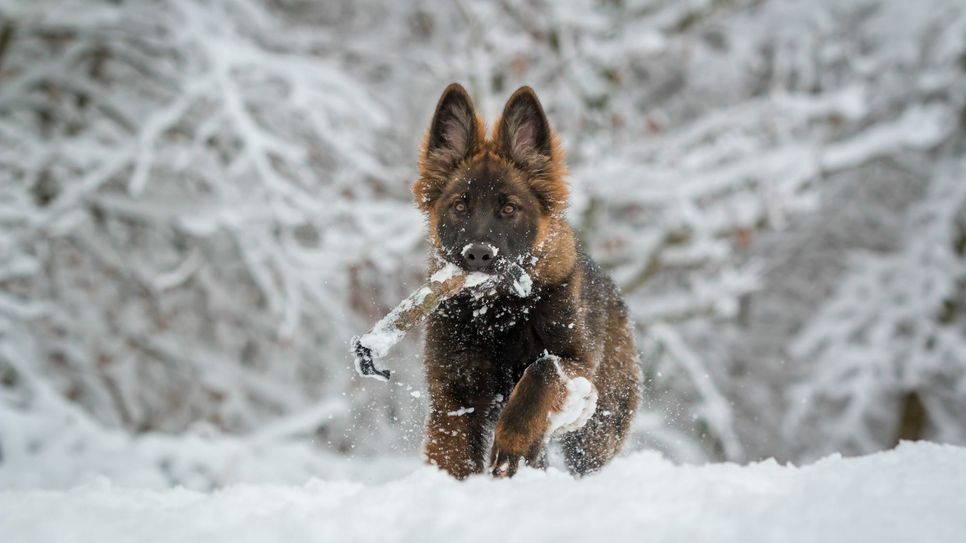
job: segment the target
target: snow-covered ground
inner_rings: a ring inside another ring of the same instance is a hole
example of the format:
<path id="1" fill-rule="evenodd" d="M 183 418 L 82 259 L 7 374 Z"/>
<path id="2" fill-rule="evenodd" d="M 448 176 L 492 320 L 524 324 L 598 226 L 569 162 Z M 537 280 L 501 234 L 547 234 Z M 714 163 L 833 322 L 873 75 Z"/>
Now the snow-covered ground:
<path id="1" fill-rule="evenodd" d="M 301 485 L 235 485 L 210 493 L 182 489 L 152 490 L 114 486 L 107 480 L 62 491 L 30 490 L 0 491 L 0 541 L 18 543 L 76 541 L 107 543 L 126 541 L 154 542 L 381 541 L 554 541 L 739 541 L 962 542 L 966 528 L 966 448 L 922 443 L 905 443 L 894 450 L 858 458 L 829 457 L 805 467 L 783 466 L 771 461 L 744 466 L 732 464 L 676 465 L 649 451 L 619 459 L 600 474 L 579 481 L 553 468 L 547 472 L 524 470 L 513 480 L 494 480 L 480 476 L 461 483 L 425 466 L 403 476 L 379 482 L 313 480 Z"/>

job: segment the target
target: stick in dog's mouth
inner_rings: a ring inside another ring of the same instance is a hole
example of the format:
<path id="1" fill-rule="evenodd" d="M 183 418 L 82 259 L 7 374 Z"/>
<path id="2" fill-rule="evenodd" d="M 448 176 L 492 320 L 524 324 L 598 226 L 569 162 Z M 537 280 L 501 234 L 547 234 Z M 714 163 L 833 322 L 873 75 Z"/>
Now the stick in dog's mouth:
<path id="1" fill-rule="evenodd" d="M 446 264 L 430 277 L 430 281 L 412 293 L 383 318 L 366 334 L 352 338 L 350 351 L 354 358 L 356 371 L 361 375 L 388 382 L 390 375 L 390 370 L 376 368 L 374 360 L 386 356 L 391 348 L 410 330 L 434 312 L 441 303 L 468 288 L 488 288 L 497 283 L 505 282 L 518 297 L 529 297 L 532 287 L 532 279 L 518 264 L 506 259 L 498 259 L 494 266 L 495 274 L 476 272 L 469 273 L 450 263 Z"/>

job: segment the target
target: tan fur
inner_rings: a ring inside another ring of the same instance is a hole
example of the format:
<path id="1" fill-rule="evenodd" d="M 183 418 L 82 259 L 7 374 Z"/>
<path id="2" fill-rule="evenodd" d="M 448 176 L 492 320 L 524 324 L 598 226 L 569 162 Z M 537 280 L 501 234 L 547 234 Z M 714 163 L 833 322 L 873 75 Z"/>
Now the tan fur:
<path id="1" fill-rule="evenodd" d="M 534 450 L 534 446 L 542 446 L 542 442 L 549 425 L 548 413 L 561 411 L 565 397 L 564 385 L 551 361 L 545 360 L 531 365 L 517 384 L 497 422 L 495 430 L 494 450 L 502 450 L 526 457 L 528 463 L 533 463 L 539 450 Z"/>
<path id="2" fill-rule="evenodd" d="M 486 412 L 489 406 L 485 404 L 464 405 L 464 402 L 452 397 L 440 385 L 443 381 L 438 380 L 430 385 L 430 398 L 432 402 L 425 447 L 425 457 L 427 462 L 446 471 L 458 479 L 462 479 L 473 473 L 479 473 L 483 470 L 487 444 L 482 438 L 486 433 Z M 464 412 L 471 406 L 474 410 L 469 413 Z"/>
<path id="3" fill-rule="evenodd" d="M 566 209 L 569 197 L 569 188 L 566 182 L 566 178 L 569 173 L 566 165 L 565 154 L 557 134 L 551 128 L 551 156 L 549 160 L 539 155 L 521 156 L 520 159 L 527 164 L 527 170 L 532 173 L 529 181 L 532 188 L 536 191 L 546 194 L 551 204 L 550 215 L 555 216 L 561 216 Z M 502 117 L 494 123 L 494 132 L 489 143 L 494 146 L 505 136 L 501 133 Z"/>

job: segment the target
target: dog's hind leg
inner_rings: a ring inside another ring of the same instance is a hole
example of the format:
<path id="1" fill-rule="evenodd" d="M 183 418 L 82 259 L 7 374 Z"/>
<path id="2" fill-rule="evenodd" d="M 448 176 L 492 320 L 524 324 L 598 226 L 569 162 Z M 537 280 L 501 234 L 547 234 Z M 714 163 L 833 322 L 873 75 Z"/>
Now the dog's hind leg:
<path id="1" fill-rule="evenodd" d="M 597 410 L 585 426 L 578 430 L 564 434 L 559 438 L 568 470 L 575 475 L 582 476 L 598 470 L 611 460 L 620 450 L 629 428 L 632 417 L 628 405 L 608 399 L 609 394 L 603 393 L 605 397 L 598 400 Z"/>

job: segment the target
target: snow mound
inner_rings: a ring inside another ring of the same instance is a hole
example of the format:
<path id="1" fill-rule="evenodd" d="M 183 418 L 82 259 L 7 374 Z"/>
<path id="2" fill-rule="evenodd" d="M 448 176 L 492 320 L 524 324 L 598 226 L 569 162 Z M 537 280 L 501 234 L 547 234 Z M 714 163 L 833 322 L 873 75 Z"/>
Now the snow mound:
<path id="1" fill-rule="evenodd" d="M 619 459 L 601 473 L 578 481 L 556 469 L 543 472 L 524 468 L 513 480 L 494 480 L 480 475 L 461 483 L 425 466 L 400 479 L 376 484 L 314 480 L 298 486 L 268 485 L 236 485 L 209 494 L 184 489 L 152 490 L 117 487 L 105 481 L 64 491 L 0 491 L 0 539 L 21 543 L 73 541 L 211 542 L 338 541 L 506 541 L 559 542 L 587 540 L 741 542 L 796 541 L 962 542 L 966 504 L 966 448 L 909 442 L 892 451 L 856 458 L 832 456 L 806 467 L 782 466 L 772 461 L 743 466 L 728 464 L 677 466 L 650 451 Z"/>

